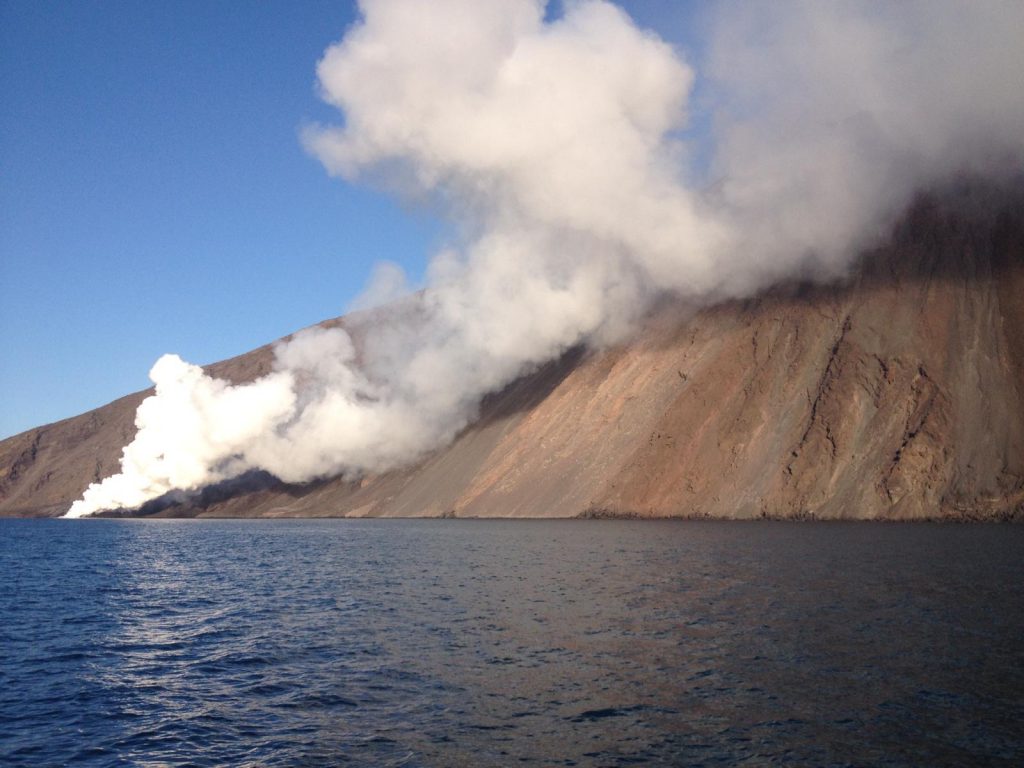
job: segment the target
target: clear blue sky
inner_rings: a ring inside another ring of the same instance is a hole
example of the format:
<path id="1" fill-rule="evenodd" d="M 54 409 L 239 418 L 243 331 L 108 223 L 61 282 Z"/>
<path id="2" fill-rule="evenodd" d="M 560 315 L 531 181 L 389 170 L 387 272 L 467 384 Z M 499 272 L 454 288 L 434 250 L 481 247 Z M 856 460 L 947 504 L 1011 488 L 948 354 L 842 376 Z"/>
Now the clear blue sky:
<path id="1" fill-rule="evenodd" d="M 160 353 L 173 352 L 203 364 L 241 353 L 299 328 L 339 314 L 364 285 L 373 263 L 386 258 L 404 265 L 415 280 L 443 237 L 444 227 L 426 211 L 412 210 L 384 195 L 332 178 L 301 147 L 297 133 L 307 122 L 338 122 L 339 115 L 316 99 L 315 65 L 326 46 L 340 38 L 355 16 L 353 3 L 320 1 L 138 0 L 0 0 L 0 404 L 0 437 L 88 410 L 148 385 L 147 372 Z M 688 9 L 666 0 L 622 2 L 637 20 L 677 40 L 685 38 Z"/>

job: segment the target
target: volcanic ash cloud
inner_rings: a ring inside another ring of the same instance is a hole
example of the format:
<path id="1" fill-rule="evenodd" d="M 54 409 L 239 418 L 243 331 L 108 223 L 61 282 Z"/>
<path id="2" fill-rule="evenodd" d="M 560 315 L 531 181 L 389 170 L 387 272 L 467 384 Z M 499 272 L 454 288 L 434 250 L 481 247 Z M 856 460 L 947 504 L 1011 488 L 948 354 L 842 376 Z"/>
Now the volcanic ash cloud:
<path id="1" fill-rule="evenodd" d="M 308 129 L 303 140 L 330 172 L 355 181 L 364 176 L 419 198 L 432 197 L 448 212 L 463 240 L 433 258 L 423 291 L 375 313 L 379 322 L 362 324 L 358 347 L 343 329 L 309 329 L 277 347 L 273 373 L 250 384 L 231 386 L 172 356 L 161 357 L 151 373 L 157 392 L 139 407 L 136 439 L 124 449 L 121 473 L 91 486 L 67 514 L 73 518 L 109 508 L 133 508 L 172 490 L 188 491 L 259 468 L 289 482 L 386 470 L 412 461 L 446 442 L 475 417 L 480 398 L 578 344 L 600 345 L 623 338 L 656 297 L 671 293 L 699 301 L 748 293 L 796 272 L 834 278 L 916 190 L 964 170 L 988 173 L 1020 167 L 1024 141 L 1024 102 L 1015 83 L 1024 66 L 1024 4 L 933 2 L 892 4 L 826 3 L 715 6 L 702 104 L 713 110 L 714 134 L 687 135 L 687 107 L 697 74 L 670 45 L 636 26 L 618 6 L 597 0 L 566 3 L 564 15 L 547 22 L 544 3 L 524 0 L 363 0 L 361 20 L 324 54 L 317 71 L 324 99 L 344 113 L 344 126 Z M 364 297 L 368 306 L 401 294 L 406 282 L 397 267 L 385 264 Z M 697 188 L 684 160 L 695 151 L 707 156 L 710 173 Z"/>

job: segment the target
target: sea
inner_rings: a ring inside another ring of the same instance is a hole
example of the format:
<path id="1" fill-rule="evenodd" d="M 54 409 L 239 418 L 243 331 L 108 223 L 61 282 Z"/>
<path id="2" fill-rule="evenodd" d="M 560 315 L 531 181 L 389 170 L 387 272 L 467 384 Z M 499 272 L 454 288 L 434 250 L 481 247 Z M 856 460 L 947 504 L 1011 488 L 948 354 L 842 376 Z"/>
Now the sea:
<path id="1" fill-rule="evenodd" d="M 47 766 L 1024 766 L 1024 525 L 570 520 L 149 520 L 0 520 L 0 766 Z"/>

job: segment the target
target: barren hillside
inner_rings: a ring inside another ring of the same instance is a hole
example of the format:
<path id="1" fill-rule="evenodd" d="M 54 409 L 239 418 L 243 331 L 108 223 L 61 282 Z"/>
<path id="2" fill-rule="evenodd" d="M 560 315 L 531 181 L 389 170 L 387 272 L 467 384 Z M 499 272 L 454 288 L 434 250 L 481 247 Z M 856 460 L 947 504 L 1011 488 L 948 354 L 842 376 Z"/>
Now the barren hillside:
<path id="1" fill-rule="evenodd" d="M 1004 519 L 1024 516 L 1024 207 L 1021 196 L 971 188 L 949 196 L 921 198 L 896 225 L 884 245 L 865 255 L 856 274 L 840 285 L 788 284 L 749 300 L 724 303 L 693 313 L 666 302 L 628 345 L 597 351 L 576 350 L 485 400 L 479 420 L 455 441 L 414 467 L 356 480 L 332 479 L 291 487 L 264 475 L 251 475 L 183 500 L 162 499 L 145 506 L 138 514 L 233 516 L 410 516 L 557 517 L 619 515 L 653 516 Z M 135 393 L 101 408 L 0 441 L 0 515 L 61 515 L 88 484 L 116 471 L 121 447 L 132 438 L 134 410 L 146 393 Z M 271 349 L 265 347 L 209 367 L 214 374 L 236 381 L 249 380 L 270 369 Z"/>

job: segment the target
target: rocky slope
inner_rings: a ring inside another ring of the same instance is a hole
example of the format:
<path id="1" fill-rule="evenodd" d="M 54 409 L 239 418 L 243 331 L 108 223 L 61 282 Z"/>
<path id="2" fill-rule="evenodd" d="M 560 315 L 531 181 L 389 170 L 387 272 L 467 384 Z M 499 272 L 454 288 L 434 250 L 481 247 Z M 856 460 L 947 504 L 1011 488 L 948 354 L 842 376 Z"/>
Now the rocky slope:
<path id="1" fill-rule="evenodd" d="M 1024 195 L 968 186 L 947 196 L 920 198 L 895 227 L 884 245 L 865 255 L 855 275 L 842 285 L 787 284 L 751 300 L 728 302 L 695 313 L 667 303 L 629 344 L 601 351 L 576 350 L 487 399 L 476 424 L 417 466 L 355 481 L 337 479 L 290 487 L 264 475 L 252 475 L 184 500 L 165 499 L 148 505 L 140 514 L 235 516 L 651 516 L 1007 519 L 1024 517 Z M 0 515 L 60 515 L 89 483 L 116 471 L 120 448 L 132 438 L 134 410 L 146 393 L 136 393 L 86 414 L 0 441 Z M 210 367 L 215 374 L 238 382 L 269 370 L 272 349 L 265 347 Z"/>

